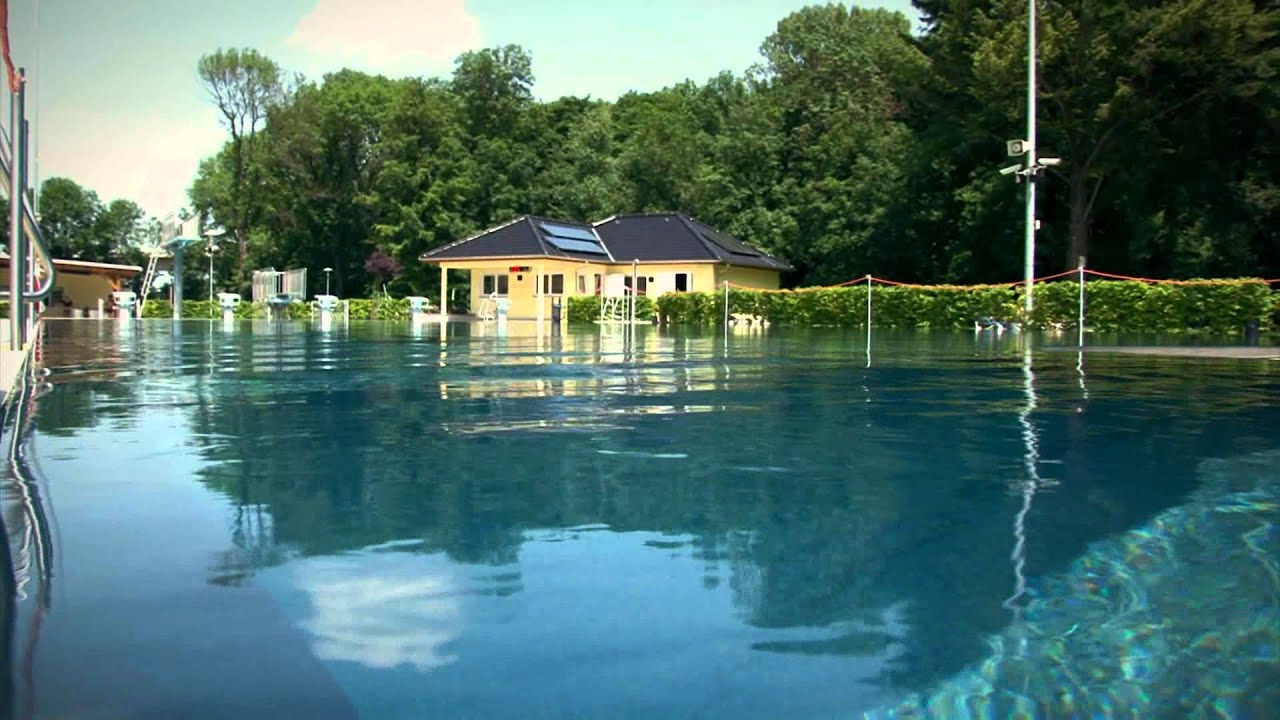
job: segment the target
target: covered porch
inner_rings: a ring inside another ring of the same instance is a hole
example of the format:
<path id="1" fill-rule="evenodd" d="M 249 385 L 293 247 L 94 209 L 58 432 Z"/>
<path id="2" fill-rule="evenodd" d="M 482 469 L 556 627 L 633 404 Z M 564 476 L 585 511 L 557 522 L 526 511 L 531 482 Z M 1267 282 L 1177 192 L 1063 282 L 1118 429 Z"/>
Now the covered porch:
<path id="1" fill-rule="evenodd" d="M 46 311 L 47 317 L 90 317 L 98 312 L 100 302 L 105 304 L 112 292 L 122 289 L 127 282 L 142 271 L 141 266 L 73 260 L 55 259 L 53 263 L 56 273 L 56 283 Z M 9 275 L 9 256 L 0 256 L 0 285 L 7 286 Z"/>
<path id="2" fill-rule="evenodd" d="M 562 311 L 569 297 L 608 294 L 623 295 L 624 287 L 620 274 L 614 282 L 609 279 L 611 267 L 598 263 L 568 261 L 542 258 L 503 258 L 490 260 L 473 260 L 440 263 L 440 308 L 450 308 L 450 272 L 466 273 L 469 285 L 466 306 L 470 315 L 482 319 L 495 317 L 499 304 L 505 304 L 508 318 L 516 320 L 546 320 L 552 318 L 554 308 L 560 307 Z"/>

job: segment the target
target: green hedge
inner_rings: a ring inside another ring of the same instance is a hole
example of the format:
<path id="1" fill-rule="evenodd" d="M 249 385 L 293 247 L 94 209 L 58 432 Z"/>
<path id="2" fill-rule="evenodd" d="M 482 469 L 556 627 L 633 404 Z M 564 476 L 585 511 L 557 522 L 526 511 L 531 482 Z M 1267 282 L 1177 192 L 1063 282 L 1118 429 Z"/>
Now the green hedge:
<path id="1" fill-rule="evenodd" d="M 366 320 L 406 320 L 410 317 L 409 301 L 405 298 L 374 298 L 370 299 L 353 299 L 349 301 L 351 319 Z M 183 302 L 183 317 L 189 319 L 221 317 L 221 309 L 218 303 L 205 300 L 188 300 Z M 237 306 L 235 316 L 242 319 L 263 319 L 268 317 L 268 307 L 266 303 L 255 303 L 243 302 Z M 148 300 L 143 311 L 143 318 L 172 318 L 172 304 L 166 300 Z M 293 319 L 305 319 L 313 316 L 310 303 L 295 303 L 287 307 L 286 316 Z"/>
<path id="2" fill-rule="evenodd" d="M 600 317 L 600 298 L 593 296 L 569 296 L 567 300 L 566 313 L 565 318 L 568 323 L 591 323 L 597 321 Z M 648 322 L 653 320 L 657 305 L 652 297 L 642 296 L 637 299 L 636 314 L 637 320 Z"/>
<path id="3" fill-rule="evenodd" d="M 1231 334 L 1240 332 L 1248 320 L 1257 319 L 1265 331 L 1280 319 L 1280 293 L 1273 293 L 1265 282 L 1247 279 L 1214 281 L 1203 284 L 1154 284 L 1126 281 L 1091 281 L 1086 284 L 1086 327 L 1093 331 L 1166 332 L 1198 331 Z M 881 328 L 969 328 L 977 318 L 987 316 L 1005 320 L 1023 321 L 1021 288 L 911 287 L 875 286 L 872 291 L 873 324 Z M 867 289 L 864 285 L 838 288 L 775 292 L 736 290 L 730 292 L 730 313 L 758 315 L 775 324 L 811 326 L 862 327 L 866 322 Z M 657 309 L 663 321 L 675 324 L 717 324 L 723 322 L 724 309 L 722 293 L 681 293 L 664 295 L 657 299 Z M 1077 326 L 1079 284 L 1068 281 L 1036 285 L 1032 325 Z"/>
<path id="4" fill-rule="evenodd" d="M 1248 320 L 1258 320 L 1263 332 L 1280 328 L 1280 291 L 1273 292 L 1262 280 L 1218 280 L 1201 284 L 1153 284 L 1137 282 L 1099 280 L 1086 283 L 1087 329 L 1103 332 L 1201 332 L 1238 334 Z M 1021 288 L 911 287 L 877 286 L 873 288 L 873 325 L 888 328 L 970 328 L 976 318 L 988 316 L 1006 320 L 1021 320 Z M 731 290 L 730 313 L 762 316 L 776 325 L 862 327 L 866 321 L 866 286 L 859 286 L 776 292 Z M 657 298 L 639 297 L 636 318 L 648 322 L 657 313 L 665 323 L 689 325 L 722 324 L 724 312 L 722 292 L 669 293 Z M 1075 328 L 1079 287 L 1075 282 L 1067 281 L 1036 285 L 1033 324 Z M 350 299 L 350 318 L 358 320 L 407 320 L 410 314 L 408 300 L 404 298 Z M 599 297 L 568 297 L 565 317 L 569 323 L 589 323 L 599 319 Z M 219 318 L 221 309 L 209 300 L 184 301 L 184 318 Z M 149 300 L 144 307 L 144 318 L 171 318 L 173 306 L 166 300 Z M 243 319 L 268 317 L 267 304 L 244 303 L 238 305 L 236 316 Z M 288 307 L 288 318 L 311 318 L 310 303 L 297 303 Z M 0 302 L 0 317 L 8 317 L 8 302 Z"/>

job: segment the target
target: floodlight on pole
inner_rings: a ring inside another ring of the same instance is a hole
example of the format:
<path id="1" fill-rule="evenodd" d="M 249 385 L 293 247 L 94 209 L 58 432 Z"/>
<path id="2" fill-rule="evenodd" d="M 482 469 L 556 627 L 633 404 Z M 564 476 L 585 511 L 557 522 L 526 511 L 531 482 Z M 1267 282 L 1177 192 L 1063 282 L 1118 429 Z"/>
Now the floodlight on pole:
<path id="1" fill-rule="evenodd" d="M 334 270 L 330 267 L 326 267 L 322 269 L 325 274 L 326 280 L 326 290 L 325 294 L 328 295 L 330 294 L 330 275 Z"/>
<path id="2" fill-rule="evenodd" d="M 1035 214 L 1037 151 L 1036 120 L 1037 95 L 1036 68 L 1036 0 L 1029 0 L 1028 31 L 1028 70 L 1027 115 L 1026 166 L 1028 168 L 1025 212 L 1026 218 L 1024 256 L 1024 308 L 1027 322 L 1029 322 L 1034 308 L 1033 293 L 1036 221 Z"/>
<path id="3" fill-rule="evenodd" d="M 1047 168 L 1057 166 L 1062 162 L 1062 158 L 1047 158 L 1037 159 L 1037 144 L 1036 121 L 1037 110 L 1036 53 L 1036 0 L 1028 0 L 1028 53 L 1027 132 L 1025 138 L 1008 140 L 1006 144 L 1007 154 L 1011 157 L 1023 156 L 1023 164 L 1005 167 L 999 171 L 1001 175 L 1013 175 L 1018 182 L 1027 181 L 1025 200 L 1024 283 L 1024 312 L 1028 322 L 1034 308 L 1033 287 L 1034 283 L 1037 221 L 1035 207 L 1037 177 Z"/>
<path id="4" fill-rule="evenodd" d="M 212 303 L 214 299 L 214 254 L 218 248 L 214 239 L 225 235 L 225 229 L 220 227 L 215 227 L 207 230 L 202 234 L 208 239 L 209 271 L 208 277 L 209 291 L 209 301 Z"/>

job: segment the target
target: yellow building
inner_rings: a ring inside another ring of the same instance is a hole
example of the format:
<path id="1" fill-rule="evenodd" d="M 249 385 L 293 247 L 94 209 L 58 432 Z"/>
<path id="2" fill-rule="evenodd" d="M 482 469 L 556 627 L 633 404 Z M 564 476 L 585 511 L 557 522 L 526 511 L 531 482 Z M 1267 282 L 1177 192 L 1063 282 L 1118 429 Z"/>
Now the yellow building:
<path id="1" fill-rule="evenodd" d="M 441 268 L 441 308 L 447 308 L 449 269 L 470 272 L 469 308 L 472 315 L 492 312 L 499 301 L 507 305 L 509 318 L 530 319 L 550 317 L 552 305 L 572 296 L 627 297 L 634 281 L 638 295 L 654 297 L 671 292 L 713 291 L 728 283 L 751 288 L 774 289 L 780 287 L 780 273 L 792 269 L 789 264 L 681 213 L 619 215 L 591 224 L 527 216 L 423 254 L 420 258 Z"/>
<path id="2" fill-rule="evenodd" d="M 54 264 L 56 278 L 53 295 L 49 302 L 48 312 L 52 317 L 82 316 L 85 309 L 97 310 L 99 300 L 106 301 L 112 291 L 119 290 L 126 281 L 142 271 L 140 266 L 55 259 Z M 7 289 L 9 281 L 9 257 L 0 255 L 0 287 Z"/>

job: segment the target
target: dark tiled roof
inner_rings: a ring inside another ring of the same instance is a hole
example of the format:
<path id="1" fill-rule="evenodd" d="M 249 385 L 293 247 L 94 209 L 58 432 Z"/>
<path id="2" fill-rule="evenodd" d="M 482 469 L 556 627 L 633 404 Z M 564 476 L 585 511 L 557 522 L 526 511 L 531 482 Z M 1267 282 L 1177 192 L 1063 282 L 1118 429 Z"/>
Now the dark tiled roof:
<path id="1" fill-rule="evenodd" d="M 628 263 L 633 260 L 648 262 L 697 261 L 727 263 L 732 265 L 784 271 L 792 269 L 790 265 L 681 213 L 659 213 L 617 216 L 593 225 L 584 223 L 532 216 L 524 216 L 506 224 L 428 252 L 421 256 L 421 260 L 436 261 L 456 259 L 545 256 L 555 258 L 605 262 Z M 551 241 L 542 223 L 553 223 L 581 230 L 599 239 L 608 254 L 586 253 L 563 250 Z"/>
<path id="2" fill-rule="evenodd" d="M 596 229 L 615 257 L 623 262 L 633 259 L 644 261 L 718 261 L 733 265 L 785 271 L 792 269 L 790 265 L 705 224 L 679 213 L 621 215 L 596 224 Z"/>
<path id="3" fill-rule="evenodd" d="M 541 223 L 547 222 L 576 228 L 596 236 L 590 224 L 531 216 L 522 216 L 516 220 L 481 233 L 427 252 L 420 256 L 421 260 L 437 261 L 455 259 L 545 256 L 552 258 L 612 262 L 608 254 L 582 253 L 562 250 L 547 240 L 548 234 L 541 228 Z"/>
<path id="4" fill-rule="evenodd" d="M 506 224 L 424 253 L 420 259 L 425 260 L 440 260 L 485 257 L 531 256 L 543 254 L 541 243 L 526 219 L 522 217 Z"/>

